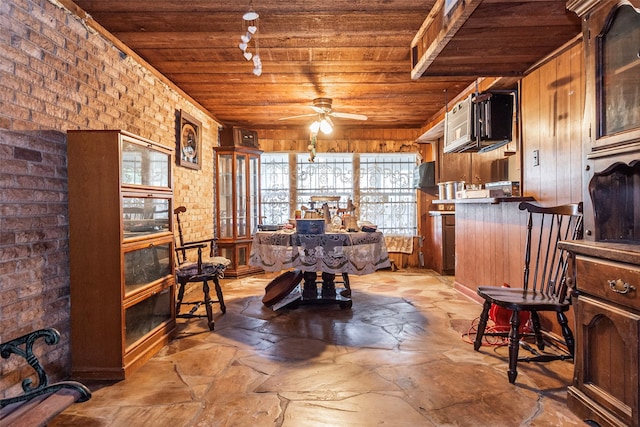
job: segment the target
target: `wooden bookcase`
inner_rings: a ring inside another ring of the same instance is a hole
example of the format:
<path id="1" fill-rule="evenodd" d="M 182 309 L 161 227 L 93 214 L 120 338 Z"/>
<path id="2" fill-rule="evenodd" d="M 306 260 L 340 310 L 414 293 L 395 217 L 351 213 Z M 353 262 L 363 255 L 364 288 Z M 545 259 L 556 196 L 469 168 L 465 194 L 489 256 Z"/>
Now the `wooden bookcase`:
<path id="1" fill-rule="evenodd" d="M 175 286 L 173 259 L 173 234 L 172 149 L 123 131 L 68 131 L 68 165 L 70 252 L 72 375 L 76 378 L 116 380 L 125 378 L 169 341 L 175 331 Z"/>

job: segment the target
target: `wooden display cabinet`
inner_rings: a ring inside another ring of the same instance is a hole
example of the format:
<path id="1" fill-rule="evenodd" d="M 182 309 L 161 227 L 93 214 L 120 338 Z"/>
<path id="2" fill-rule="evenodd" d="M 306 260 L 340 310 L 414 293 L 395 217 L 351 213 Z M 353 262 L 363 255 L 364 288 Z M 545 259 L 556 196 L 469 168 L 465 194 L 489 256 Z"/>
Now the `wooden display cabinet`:
<path id="1" fill-rule="evenodd" d="M 174 243 L 173 236 L 172 149 L 123 131 L 68 131 L 68 166 L 70 253 L 72 375 L 76 378 L 116 380 L 125 378 L 169 342 L 175 331 L 175 296 L 173 254 Z"/>
<path id="2" fill-rule="evenodd" d="M 225 271 L 225 276 L 232 277 L 239 277 L 259 272 L 263 270 L 249 265 L 249 261 L 253 237 L 260 221 L 260 168 L 260 150 L 246 147 L 219 147 L 215 149 L 217 195 L 216 208 L 216 220 L 219 254 L 232 261 Z"/>
<path id="3" fill-rule="evenodd" d="M 573 270 L 577 297 L 575 306 L 576 328 L 575 370 L 573 382 L 568 391 L 568 404 L 571 410 L 586 420 L 592 420 L 603 426 L 640 426 L 640 296 L 640 160 L 640 61 L 637 56 L 640 42 L 640 0 L 569 0 L 566 6 L 583 18 L 583 32 L 586 72 L 585 112 L 583 128 L 584 180 L 584 240 L 561 244 L 574 254 Z"/>

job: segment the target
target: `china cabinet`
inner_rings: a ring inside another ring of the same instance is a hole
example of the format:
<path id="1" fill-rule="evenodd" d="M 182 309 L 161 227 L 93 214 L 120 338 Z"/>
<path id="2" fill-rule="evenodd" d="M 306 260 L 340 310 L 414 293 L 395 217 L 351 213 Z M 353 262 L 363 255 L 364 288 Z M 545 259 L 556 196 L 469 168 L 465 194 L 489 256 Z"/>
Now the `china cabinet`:
<path id="1" fill-rule="evenodd" d="M 168 342 L 175 332 L 174 283 L 172 216 L 173 201 L 172 182 L 172 149 L 123 131 L 69 131 L 67 140 L 68 162 L 71 304 L 72 375 L 77 378 L 116 380 L 125 378 Z"/>
<path id="2" fill-rule="evenodd" d="M 640 295 L 640 172 L 640 0 L 570 0 L 566 6 L 583 18 L 583 34 L 586 70 L 586 89 L 583 148 L 584 158 L 584 240 L 561 243 L 573 255 L 571 278 L 575 283 L 577 299 L 575 306 L 576 330 L 575 368 L 573 382 L 568 391 L 568 404 L 571 410 L 586 420 L 594 421 L 602 426 L 640 425 Z"/>
<path id="3" fill-rule="evenodd" d="M 259 268 L 249 265 L 249 259 L 253 237 L 260 221 L 260 211 L 259 188 L 260 172 L 259 167 L 261 151 L 253 148 L 245 147 L 217 147 L 215 151 L 217 195 L 216 208 L 216 224 L 218 240 L 219 255 L 227 258 L 232 261 L 225 271 L 225 276 L 238 277 L 263 271 Z"/>

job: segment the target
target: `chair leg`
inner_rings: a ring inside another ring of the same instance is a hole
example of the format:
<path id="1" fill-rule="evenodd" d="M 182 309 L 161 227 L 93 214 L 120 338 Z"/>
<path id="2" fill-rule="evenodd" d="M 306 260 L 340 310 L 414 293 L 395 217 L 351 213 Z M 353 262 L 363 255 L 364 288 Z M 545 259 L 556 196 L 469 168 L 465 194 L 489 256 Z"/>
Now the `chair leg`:
<path id="1" fill-rule="evenodd" d="M 510 322 L 511 326 L 509 337 L 509 362 L 508 379 L 511 384 L 515 383 L 517 375 L 517 367 L 519 348 L 519 341 L 520 313 L 518 310 L 514 310 L 512 314 Z"/>
<path id="2" fill-rule="evenodd" d="M 562 333 L 565 340 L 565 343 L 570 354 L 574 357 L 575 342 L 573 334 L 568 324 L 568 320 L 564 312 L 557 312 L 557 318 L 559 323 L 561 327 Z"/>
<path id="3" fill-rule="evenodd" d="M 219 302 L 221 311 L 223 314 L 226 313 L 226 307 L 224 302 L 222 290 L 217 277 L 214 277 L 213 280 L 217 297 L 217 298 Z"/>
<path id="4" fill-rule="evenodd" d="M 207 315 L 209 329 L 212 331 L 214 330 L 214 326 L 213 315 L 211 306 L 210 289 L 207 281 L 204 279 L 203 284 L 204 303 Z"/>
<path id="5" fill-rule="evenodd" d="M 185 291 L 186 283 L 178 282 L 178 293 L 176 305 L 176 315 L 180 314 L 180 309 L 183 299 Z"/>
<path id="6" fill-rule="evenodd" d="M 541 325 L 539 316 L 536 311 L 531 311 L 531 323 L 533 327 L 536 344 L 539 350 L 544 350 L 545 345 L 541 331 Z"/>
<path id="7" fill-rule="evenodd" d="M 481 314 L 479 318 L 478 329 L 477 327 L 476 337 L 474 343 L 474 350 L 477 351 L 479 350 L 482 344 L 482 341 L 488 320 L 489 316 L 489 312 L 491 307 L 491 303 L 489 301 L 485 301 L 483 305 L 483 309 Z"/>

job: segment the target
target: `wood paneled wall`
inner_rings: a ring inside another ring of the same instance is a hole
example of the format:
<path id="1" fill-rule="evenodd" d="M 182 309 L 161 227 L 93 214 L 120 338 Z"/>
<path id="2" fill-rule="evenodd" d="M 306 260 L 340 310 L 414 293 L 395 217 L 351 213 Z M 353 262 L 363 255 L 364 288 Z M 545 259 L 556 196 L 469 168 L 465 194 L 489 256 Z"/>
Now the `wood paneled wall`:
<path id="1" fill-rule="evenodd" d="M 367 152 L 371 153 L 402 152 L 419 152 L 419 145 L 416 141 L 419 136 L 419 129 L 406 129 L 376 128 L 370 129 L 338 127 L 329 135 L 318 134 L 317 142 L 317 154 L 336 152 Z M 266 152 L 307 152 L 309 143 L 309 132 L 304 127 L 285 129 L 257 129 L 260 149 Z"/>
<path id="2" fill-rule="evenodd" d="M 522 81 L 523 167 L 523 189 L 525 195 L 532 196 L 542 204 L 549 205 L 582 201 L 583 182 L 582 177 L 582 122 L 585 98 L 584 64 L 582 42 L 577 42 L 560 55 L 550 60 L 526 76 Z M 540 166 L 533 165 L 533 150 L 539 150 Z"/>

